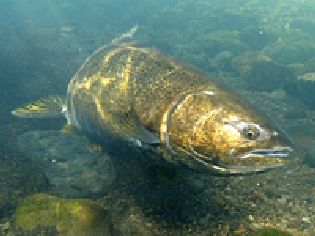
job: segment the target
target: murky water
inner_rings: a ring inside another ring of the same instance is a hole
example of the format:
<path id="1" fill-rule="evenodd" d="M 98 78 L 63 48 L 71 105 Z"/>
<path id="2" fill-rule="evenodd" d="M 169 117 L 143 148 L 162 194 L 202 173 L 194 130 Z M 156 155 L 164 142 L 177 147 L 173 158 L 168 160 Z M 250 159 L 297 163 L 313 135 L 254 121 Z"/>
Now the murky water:
<path id="1" fill-rule="evenodd" d="M 165 0 L 153 1 L 95 0 L 91 1 L 71 0 L 1 0 L 0 5 L 0 190 L 0 234 L 53 235 L 132 235 L 186 234 L 201 235 L 236 235 L 251 234 L 260 229 L 272 228 L 285 231 L 295 235 L 311 235 L 315 233 L 315 168 L 315 80 L 315 4 L 312 0 L 250 1 Z M 66 121 L 62 119 L 19 119 L 11 116 L 11 110 L 26 103 L 50 95 L 58 95 L 65 97 L 70 79 L 87 57 L 97 48 L 125 32 L 135 25 L 140 25 L 133 39 L 147 47 L 154 48 L 184 63 L 190 64 L 208 74 L 232 91 L 238 93 L 263 115 L 282 130 L 294 145 L 294 163 L 270 172 L 246 176 L 222 177 L 162 164 L 149 158 L 150 150 L 126 145 L 114 150 L 97 145 L 87 138 L 64 126 Z"/>

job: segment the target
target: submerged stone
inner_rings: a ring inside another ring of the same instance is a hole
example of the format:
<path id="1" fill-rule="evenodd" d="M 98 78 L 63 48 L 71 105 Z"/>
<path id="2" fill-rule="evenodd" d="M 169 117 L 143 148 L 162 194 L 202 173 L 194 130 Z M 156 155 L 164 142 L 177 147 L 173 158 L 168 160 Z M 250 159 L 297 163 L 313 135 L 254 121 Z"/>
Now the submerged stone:
<path id="1" fill-rule="evenodd" d="M 307 148 L 306 146 L 306 153 L 305 158 L 304 158 L 307 164 L 314 168 L 315 166 L 315 140 L 313 140 L 308 146 Z"/>
<path id="2" fill-rule="evenodd" d="M 315 105 L 315 97 L 314 93 L 315 85 L 315 72 L 311 72 L 313 73 L 306 73 L 300 76 L 299 75 L 299 79 L 297 82 L 297 94 L 304 104 L 314 107 Z"/>
<path id="3" fill-rule="evenodd" d="M 33 230 L 38 227 L 55 227 L 59 234 L 64 235 L 110 235 L 110 218 L 107 212 L 99 205 L 94 201 L 83 199 L 64 199 L 55 197 L 44 193 L 39 193 L 26 198 L 17 207 L 15 220 L 16 226 L 21 228 L 23 230 Z"/>
<path id="4" fill-rule="evenodd" d="M 73 198 L 93 198 L 101 196 L 107 193 L 115 180 L 116 174 L 112 161 L 107 154 L 101 151 L 94 150 L 91 146 L 90 141 L 84 136 L 67 133 L 63 133 L 59 131 L 31 131 L 23 134 L 18 137 L 18 145 L 20 150 L 35 163 L 39 164 L 46 176 L 50 186 L 50 193 L 59 196 Z"/>

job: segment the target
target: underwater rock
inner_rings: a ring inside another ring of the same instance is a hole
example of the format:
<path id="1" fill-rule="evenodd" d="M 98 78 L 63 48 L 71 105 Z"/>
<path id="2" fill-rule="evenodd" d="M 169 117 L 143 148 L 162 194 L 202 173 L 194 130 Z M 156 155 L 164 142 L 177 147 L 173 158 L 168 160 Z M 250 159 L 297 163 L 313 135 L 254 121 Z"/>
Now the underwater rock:
<path id="1" fill-rule="evenodd" d="M 308 61 L 314 57 L 315 50 L 315 46 L 313 36 L 300 30 L 291 30 L 280 36 L 276 42 L 270 45 L 267 45 L 263 50 L 263 52 L 277 62 L 285 65 L 299 63 Z"/>
<path id="2" fill-rule="evenodd" d="M 297 17 L 293 19 L 292 19 L 291 23 L 291 27 L 295 28 L 300 29 L 307 32 L 312 33 L 315 31 L 315 20 L 311 18 L 303 17 Z"/>
<path id="3" fill-rule="evenodd" d="M 295 74 L 301 74 L 303 73 L 305 69 L 305 65 L 302 63 L 292 63 L 294 64 L 289 64 L 287 65 L 288 67 L 293 69 L 295 72 Z"/>
<path id="4" fill-rule="evenodd" d="M 1 160 L 0 175 L 0 190 L 1 188 L 0 197 L 0 219 L 7 217 L 12 214 L 12 212 L 15 208 L 17 203 L 21 198 L 27 194 L 33 193 L 39 191 L 45 191 L 47 188 L 47 183 L 44 175 L 36 166 L 32 166 L 32 164 L 26 162 L 22 163 L 22 161 L 27 161 L 24 159 L 20 160 L 14 157 L 10 160 Z"/>
<path id="5" fill-rule="evenodd" d="M 94 201 L 82 199 L 63 199 L 48 195 L 49 194 L 40 193 L 42 194 L 36 194 L 26 198 L 19 204 L 16 211 L 15 222 L 16 226 L 21 228 L 23 230 L 33 230 L 38 227 L 55 227 L 58 232 L 58 235 L 110 235 L 110 218 L 107 212 L 99 205 Z"/>
<path id="6" fill-rule="evenodd" d="M 307 152 L 304 159 L 308 165 L 314 168 L 315 168 L 315 138 L 314 141 L 311 142 L 306 149 L 306 153 Z"/>
<path id="7" fill-rule="evenodd" d="M 311 73 L 314 72 L 315 64 L 315 57 L 311 59 L 306 62 L 303 62 L 303 68 L 304 70 L 300 73 L 299 74 L 307 73 Z"/>
<path id="8" fill-rule="evenodd" d="M 243 51 L 248 49 L 246 45 L 240 41 L 238 31 L 217 30 L 219 31 L 212 31 L 201 35 L 196 41 L 196 43 L 201 50 L 199 51 L 205 52 L 208 57 L 213 58 L 219 53 L 223 51 L 229 51 L 232 53 L 237 54 L 243 52 Z"/>
<path id="9" fill-rule="evenodd" d="M 215 70 L 224 71 L 231 71 L 233 70 L 231 66 L 231 62 L 233 57 L 233 53 L 230 51 L 220 51 L 222 52 L 217 53 L 213 59 L 211 61 L 209 58 L 209 65 L 213 67 L 217 69 Z"/>
<path id="10" fill-rule="evenodd" d="M 300 76 L 299 77 L 300 80 L 307 81 L 315 81 L 315 72 L 309 72 L 311 73 L 306 73 Z"/>
<path id="11" fill-rule="evenodd" d="M 33 131 L 24 133 L 18 137 L 18 144 L 22 152 L 27 156 L 40 165 L 47 178 L 50 185 L 50 193 L 65 197 L 97 197 L 105 194 L 111 186 L 116 176 L 115 169 L 110 158 L 105 153 L 92 150 L 89 140 L 86 137 L 72 134 L 63 133 L 59 131 Z"/>
<path id="12" fill-rule="evenodd" d="M 299 75 L 299 79 L 297 82 L 297 94 L 299 98 L 303 101 L 303 103 L 312 107 L 315 108 L 315 97 L 314 93 L 315 89 L 315 72 L 311 72 L 313 73 L 306 73 L 300 76 Z"/>
<path id="13" fill-rule="evenodd" d="M 181 57 L 181 61 L 182 59 L 183 61 L 198 67 L 199 68 L 205 68 L 209 71 L 213 71 L 217 69 L 215 66 L 209 65 L 207 55 L 203 54 L 190 54 L 192 53 L 185 55 Z"/>
<path id="14" fill-rule="evenodd" d="M 258 54 L 255 52 L 251 51 L 247 51 L 247 52 L 241 54 L 234 57 L 231 62 L 231 66 L 235 72 L 236 71 L 239 75 L 243 76 L 247 75 L 250 71 L 251 69 L 251 65 L 253 61 L 264 61 L 268 62 L 273 60 L 269 57 L 264 55 Z"/>
<path id="15" fill-rule="evenodd" d="M 271 61 L 261 60 L 256 60 L 251 63 L 251 68 L 246 77 L 249 87 L 254 90 L 261 91 L 267 91 L 269 92 L 278 89 L 293 90 L 294 85 L 295 77 L 294 71 L 288 67 L 277 64 Z"/>
<path id="16" fill-rule="evenodd" d="M 59 29 L 60 32 L 63 33 L 69 33 L 73 31 L 74 29 L 74 27 L 69 25 L 64 25 L 63 27 L 62 25 Z"/>
<path id="17" fill-rule="evenodd" d="M 3 219 L 10 216 L 16 207 L 17 203 L 26 195 L 33 194 L 31 193 L 46 191 L 48 187 L 47 179 L 45 178 L 44 171 L 42 171 L 37 163 L 30 162 L 29 159 L 17 150 L 16 146 L 15 133 L 20 129 L 15 129 L 12 125 L 5 124 L 4 120 L 1 120 L 2 123 L 0 127 L 0 190 L 0 223 L 3 223 Z M 1 234 L 1 227 L 0 229 L 0 236 Z"/>

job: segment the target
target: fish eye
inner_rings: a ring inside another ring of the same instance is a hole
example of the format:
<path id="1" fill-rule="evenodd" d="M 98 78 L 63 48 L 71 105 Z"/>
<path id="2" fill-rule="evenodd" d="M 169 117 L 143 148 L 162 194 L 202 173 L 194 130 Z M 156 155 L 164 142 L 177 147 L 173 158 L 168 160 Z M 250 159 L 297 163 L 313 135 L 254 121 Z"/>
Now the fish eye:
<path id="1" fill-rule="evenodd" d="M 255 140 L 259 137 L 260 133 L 259 129 L 254 125 L 247 125 L 247 126 L 243 128 L 242 133 L 244 137 L 250 140 Z"/>

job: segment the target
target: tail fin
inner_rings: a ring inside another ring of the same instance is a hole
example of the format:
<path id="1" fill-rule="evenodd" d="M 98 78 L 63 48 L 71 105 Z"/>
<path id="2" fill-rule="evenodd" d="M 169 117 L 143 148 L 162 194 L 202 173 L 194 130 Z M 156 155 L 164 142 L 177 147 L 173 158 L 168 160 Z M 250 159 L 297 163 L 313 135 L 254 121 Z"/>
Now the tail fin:
<path id="1" fill-rule="evenodd" d="M 49 96 L 49 97 L 41 99 L 17 108 L 12 111 L 11 112 L 13 116 L 20 118 L 56 118 L 63 117 L 63 110 L 66 109 L 66 105 L 65 100 L 60 97 L 56 96 Z"/>

